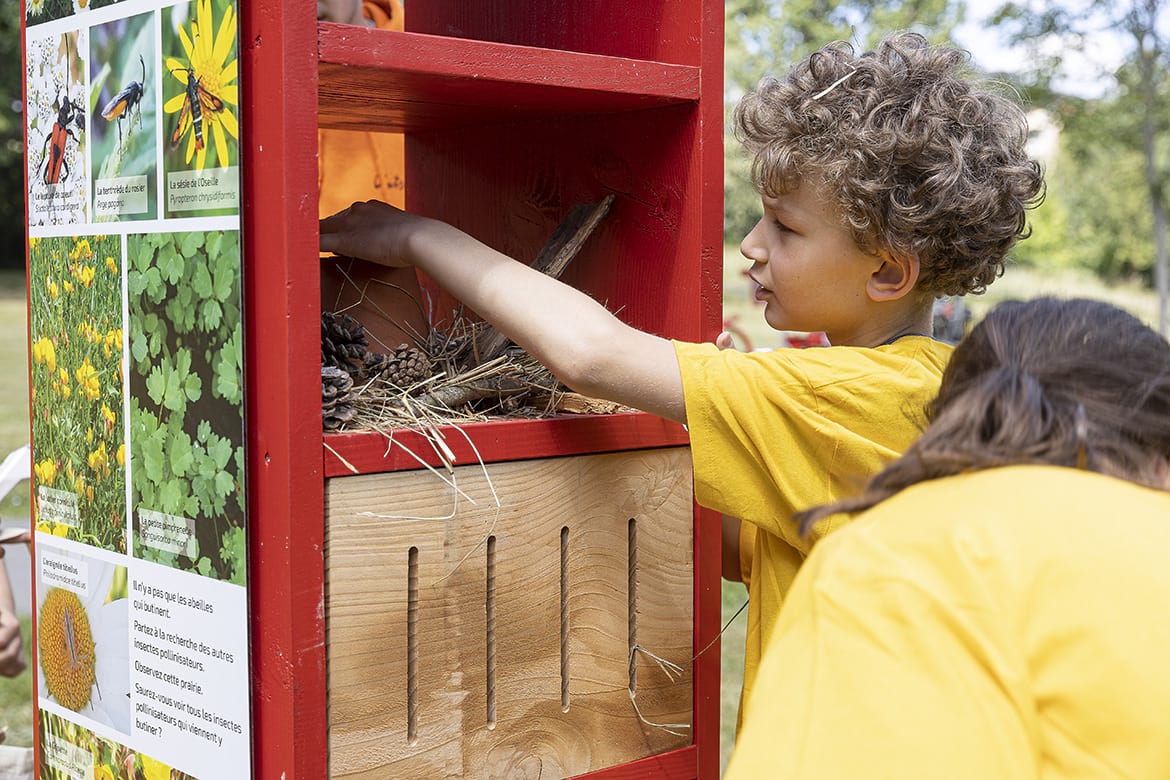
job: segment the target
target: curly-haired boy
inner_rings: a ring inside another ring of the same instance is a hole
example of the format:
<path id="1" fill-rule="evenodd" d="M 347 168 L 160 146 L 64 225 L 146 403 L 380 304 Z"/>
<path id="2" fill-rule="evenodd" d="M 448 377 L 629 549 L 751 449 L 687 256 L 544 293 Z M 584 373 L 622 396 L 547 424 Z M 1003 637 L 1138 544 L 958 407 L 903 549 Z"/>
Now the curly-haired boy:
<path id="1" fill-rule="evenodd" d="M 921 429 L 923 405 L 935 394 L 951 347 L 930 338 L 932 303 L 936 295 L 980 291 L 1001 273 L 1008 249 L 1026 233 L 1024 213 L 1042 197 L 1042 173 L 1024 150 L 1027 131 L 1023 114 L 1011 100 L 972 84 L 962 52 L 932 46 L 916 34 L 899 34 L 859 57 L 844 43 L 828 46 L 800 63 L 784 81 L 764 81 L 737 109 L 737 127 L 754 159 L 753 175 L 765 214 L 741 244 L 768 323 L 777 329 L 827 332 L 832 347 L 751 354 L 665 339 L 629 327 L 585 294 L 504 256 L 449 225 L 374 203 L 355 204 L 321 222 L 321 249 L 394 266 L 415 265 L 539 360 L 569 387 L 689 425 L 697 502 L 750 523 L 759 531 L 751 582 L 744 696 L 749 696 L 763 644 L 798 567 L 816 536 L 804 537 L 790 518 L 794 512 L 850 494 L 906 448 Z"/>
<path id="2" fill-rule="evenodd" d="M 1025 156 L 1026 123 L 1017 103 L 971 77 L 965 51 L 929 45 L 921 36 L 903 32 L 889 37 L 872 51 L 857 56 L 850 44 L 834 42 L 794 66 L 785 79 L 766 78 L 736 106 L 735 132 L 753 158 L 752 179 L 764 202 L 765 217 L 742 243 L 748 259 L 768 258 L 769 236 L 779 248 L 785 224 L 783 211 L 816 189 L 862 250 L 916 260 L 917 279 L 905 293 L 908 312 L 918 319 L 937 297 L 981 292 L 1002 273 L 1008 250 L 1026 234 L 1024 211 L 1042 200 L 1043 184 L 1037 164 Z M 853 307 L 853 302 L 830 291 L 819 299 L 808 294 L 825 286 L 766 282 L 767 264 L 756 261 L 763 269 L 749 272 L 762 288 L 756 295 L 770 305 L 764 314 L 772 327 L 799 330 L 829 330 L 834 308 Z M 750 584 L 757 525 L 724 518 L 724 572 Z M 839 496 L 845 471 L 835 469 L 784 491 L 793 512 L 818 491 Z M 915 376 L 899 390 L 888 388 L 887 409 L 911 401 L 915 409 L 932 396 L 940 378 L 932 368 L 930 377 Z M 919 319 L 911 328 L 859 315 L 855 308 L 846 321 L 888 333 L 929 333 L 931 326 Z M 790 547 L 780 551 L 790 559 L 784 575 L 789 579 L 807 551 L 807 543 L 787 537 Z M 897 454 L 908 442 L 909 429 L 891 421 L 898 444 L 881 458 Z M 749 645 L 760 642 L 759 623 L 749 614 Z M 836 331 L 829 336 L 834 345 L 865 342 Z M 767 595 L 752 591 L 757 620 Z M 880 306 L 888 314 L 898 314 L 898 307 Z M 787 588 L 787 580 L 776 583 L 781 592 Z M 870 295 L 866 304 L 881 302 Z"/>

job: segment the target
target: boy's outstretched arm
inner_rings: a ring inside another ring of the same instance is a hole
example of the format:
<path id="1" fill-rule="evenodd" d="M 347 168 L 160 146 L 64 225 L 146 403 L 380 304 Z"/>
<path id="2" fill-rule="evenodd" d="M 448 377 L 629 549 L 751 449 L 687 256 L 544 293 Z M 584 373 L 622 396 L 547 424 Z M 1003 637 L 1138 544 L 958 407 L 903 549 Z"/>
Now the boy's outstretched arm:
<path id="1" fill-rule="evenodd" d="M 440 221 L 412 215 L 381 202 L 356 203 L 320 222 L 320 250 L 391 266 L 414 265 L 545 365 L 558 379 L 575 391 L 624 404 L 678 422 L 685 422 L 685 408 L 677 358 L 671 341 L 629 327 L 584 293 L 505 256 L 455 228 Z"/>

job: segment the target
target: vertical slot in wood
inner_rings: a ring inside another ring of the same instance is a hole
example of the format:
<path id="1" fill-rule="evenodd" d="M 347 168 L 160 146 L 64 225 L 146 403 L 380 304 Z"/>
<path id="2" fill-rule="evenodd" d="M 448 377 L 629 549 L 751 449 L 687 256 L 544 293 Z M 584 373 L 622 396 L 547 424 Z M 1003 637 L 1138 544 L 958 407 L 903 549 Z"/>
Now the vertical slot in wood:
<path id="1" fill-rule="evenodd" d="M 486 717 L 488 729 L 494 729 L 496 722 L 496 654 L 495 631 L 495 596 L 496 536 L 489 536 L 487 540 L 486 555 L 485 621 L 486 629 Z"/>
<path id="2" fill-rule="evenodd" d="M 560 664 L 561 686 L 561 711 L 567 713 L 570 708 L 569 626 L 569 586 L 568 573 L 569 531 L 567 526 L 561 528 L 560 539 Z"/>
<path id="3" fill-rule="evenodd" d="M 407 634 L 407 732 L 408 744 L 415 745 L 418 739 L 417 729 L 418 723 L 418 563 L 418 547 L 410 547 L 408 555 Z"/>
<path id="4" fill-rule="evenodd" d="M 636 616 L 637 584 L 636 572 L 637 566 L 637 531 L 635 519 L 631 518 L 628 524 L 628 580 L 627 593 L 628 597 L 627 606 L 628 614 L 629 690 L 635 693 L 637 680 L 637 667 L 634 649 L 637 643 L 637 620 Z"/>

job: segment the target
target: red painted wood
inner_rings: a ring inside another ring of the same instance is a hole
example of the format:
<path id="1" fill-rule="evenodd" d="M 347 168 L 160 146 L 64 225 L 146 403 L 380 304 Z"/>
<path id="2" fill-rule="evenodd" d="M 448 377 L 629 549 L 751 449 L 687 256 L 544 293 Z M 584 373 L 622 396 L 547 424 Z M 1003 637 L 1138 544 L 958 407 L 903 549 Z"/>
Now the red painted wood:
<path id="1" fill-rule="evenodd" d="M 718 45 L 722 46 L 722 19 L 718 20 L 719 30 L 709 27 L 701 0 L 674 0 L 670 2 L 631 2 L 627 0 L 542 0 L 538 3 L 522 0 L 499 0 L 490 3 L 461 0 L 428 0 L 411 7 L 405 17 L 408 31 L 462 38 L 684 64 L 699 64 L 702 47 L 719 32 Z"/>
<path id="2" fill-rule="evenodd" d="M 317 256 L 316 83 L 317 79 L 316 20 L 309 2 L 244 2 L 239 5 L 241 38 L 243 207 L 247 455 L 250 632 L 252 675 L 253 777 L 314 780 L 327 777 L 327 737 L 323 541 L 323 498 L 319 374 L 319 262 Z"/>
<path id="3" fill-rule="evenodd" d="M 670 338 L 699 340 L 703 335 L 697 312 L 705 287 L 699 264 L 707 244 L 721 246 L 721 237 L 712 240 L 702 234 L 704 205 L 714 207 L 704 196 L 696 112 L 691 105 L 612 115 L 559 117 L 407 135 L 407 205 L 409 210 L 448 221 L 509 256 L 530 262 L 572 206 L 616 195 L 609 215 L 561 278 L 594 297 L 635 327 Z M 442 321 L 457 305 L 435 288 L 435 321 Z"/>
<path id="4" fill-rule="evenodd" d="M 39 667 L 37 642 L 26 638 L 30 651 L 31 689 L 34 693 L 39 690 Z M 22 63 L 27 63 L 26 36 L 26 25 L 27 13 L 25 0 L 20 1 L 20 42 Z M 22 163 L 24 214 L 24 225 L 30 225 L 28 199 L 29 189 L 28 164 Z M 31 315 L 31 287 L 30 258 L 26 231 L 25 259 L 26 263 L 26 311 Z M 39 735 L 39 699 L 37 695 L 32 696 L 34 735 Z M 41 761 L 40 738 L 33 738 L 34 766 L 39 777 Z M 31 445 L 35 443 L 32 434 L 33 398 L 29 392 L 28 440 Z M 25 161 L 29 156 L 29 141 L 26 120 L 21 122 Z M 32 562 L 38 561 L 35 539 L 35 527 L 28 547 Z M 35 593 L 36 583 L 36 566 L 30 566 L 29 581 L 29 593 Z M 32 388 L 32 372 L 33 360 L 30 348 L 27 363 L 27 387 Z M 26 345 L 32 345 L 32 316 L 26 316 Z M 21 79 L 22 104 L 28 111 L 27 79 Z M 31 621 L 32 636 L 37 637 L 37 611 L 33 610 Z M 30 479 L 30 523 L 33 519 L 31 513 L 33 485 Z M 30 465 L 36 461 L 34 455 L 30 451 Z"/>
<path id="5" fill-rule="evenodd" d="M 705 190 L 700 230 L 704 239 L 698 263 L 699 291 L 696 313 L 701 340 L 711 342 L 722 328 L 723 212 L 723 155 L 722 150 L 725 4 L 708 2 L 702 5 L 699 24 L 701 46 L 699 63 L 704 75 L 703 90 L 699 105 L 700 141 L 705 147 L 698 176 Z M 695 649 L 703 652 L 694 664 L 694 708 L 693 737 L 698 750 L 697 777 L 715 780 L 720 772 L 720 642 L 707 646 L 721 629 L 721 516 L 715 512 L 700 510 L 696 513 L 695 564 Z"/>
<path id="6" fill-rule="evenodd" d="M 618 0 L 551 0 L 536 5 L 509 0 L 479 3 L 427 0 L 406 18 L 413 35 L 316 24 L 307 3 L 242 3 L 244 209 L 251 630 L 253 675 L 254 777 L 327 777 L 327 730 L 323 592 L 323 478 L 351 473 L 321 442 L 317 377 L 319 289 L 316 252 L 315 132 L 321 126 L 407 131 L 407 204 L 412 210 L 445 218 L 511 255 L 531 260 L 572 205 L 616 194 L 615 208 L 564 277 L 640 328 L 676 339 L 713 340 L 721 321 L 722 213 L 722 5 L 681 0 L 667 8 Z M 684 428 L 641 413 L 464 425 L 485 462 L 687 444 Z M 718 644 L 694 661 L 694 746 L 591 774 L 593 778 L 716 778 L 718 771 Z M 696 513 L 694 643 L 698 649 L 719 632 L 719 517 L 700 511 Z M 324 443 L 365 472 L 419 467 L 397 447 L 385 458 L 386 441 L 376 433 L 325 436 Z M 459 463 L 474 462 L 475 452 L 457 430 L 444 428 Z M 417 432 L 396 436 L 419 454 L 429 448 Z M 452 301 L 436 295 L 435 320 L 448 317 Z"/>
<path id="7" fill-rule="evenodd" d="M 564 416 L 543 420 L 495 421 L 440 428 L 444 443 L 456 457 L 456 465 L 483 463 L 672 446 L 686 446 L 690 439 L 682 425 L 641 413 L 598 416 Z M 342 433 L 325 435 L 325 477 L 345 476 L 356 473 L 372 473 L 426 468 L 420 460 L 434 468 L 443 465 L 435 447 L 419 431 L 394 431 L 393 437 L 373 432 Z"/>
<path id="8" fill-rule="evenodd" d="M 695 101 L 699 96 L 700 74 L 698 67 L 613 57 L 323 23 L 318 29 L 321 62 L 320 123 L 328 127 L 404 132 L 486 123 L 528 115 L 611 113 Z"/>

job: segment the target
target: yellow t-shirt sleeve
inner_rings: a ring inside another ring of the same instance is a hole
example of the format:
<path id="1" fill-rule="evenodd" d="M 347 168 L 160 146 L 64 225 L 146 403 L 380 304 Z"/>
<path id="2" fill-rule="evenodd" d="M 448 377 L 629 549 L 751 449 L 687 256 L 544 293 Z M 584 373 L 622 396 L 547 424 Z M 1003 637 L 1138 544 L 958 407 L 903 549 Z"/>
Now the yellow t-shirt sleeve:
<path id="1" fill-rule="evenodd" d="M 885 348 L 866 349 L 839 347 L 777 350 L 769 353 L 742 353 L 705 344 L 674 343 L 683 385 L 693 457 L 696 498 L 700 504 L 751 523 L 777 536 L 804 554 L 827 528 L 819 528 L 812 538 L 802 536 L 792 518 L 793 513 L 859 492 L 874 473 L 903 451 L 922 429 L 924 405 L 936 392 L 950 348 L 925 338 L 913 338 Z"/>

